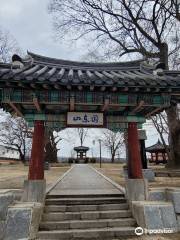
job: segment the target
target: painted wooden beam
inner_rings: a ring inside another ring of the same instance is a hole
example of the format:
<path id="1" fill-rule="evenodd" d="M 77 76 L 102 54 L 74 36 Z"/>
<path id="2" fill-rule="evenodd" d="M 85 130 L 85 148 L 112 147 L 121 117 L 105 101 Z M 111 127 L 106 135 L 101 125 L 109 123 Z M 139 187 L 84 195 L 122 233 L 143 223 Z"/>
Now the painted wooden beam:
<path id="1" fill-rule="evenodd" d="M 94 90 L 94 86 L 92 84 L 90 87 L 90 91 L 93 91 Z"/>
<path id="2" fill-rule="evenodd" d="M 48 89 L 50 89 L 50 86 L 47 84 L 43 84 L 43 88 Z"/>
<path id="3" fill-rule="evenodd" d="M 36 84 L 35 83 L 31 83 L 30 85 L 32 88 L 36 88 Z"/>
<path id="4" fill-rule="evenodd" d="M 33 102 L 38 112 L 41 112 L 41 108 L 38 100 L 35 96 L 33 99 Z"/>
<path id="5" fill-rule="evenodd" d="M 138 92 L 140 89 L 137 87 L 135 87 L 134 90 L 136 92 Z"/>
<path id="6" fill-rule="evenodd" d="M 160 89 L 159 88 L 155 88 L 154 92 L 160 92 Z"/>
<path id="7" fill-rule="evenodd" d="M 83 86 L 82 85 L 78 85 L 78 90 L 82 91 L 83 90 Z"/>
<path id="8" fill-rule="evenodd" d="M 131 112 L 131 113 L 135 113 L 140 111 L 142 109 L 145 102 L 143 100 L 139 102 L 138 106 L 135 107 Z"/>
<path id="9" fill-rule="evenodd" d="M 60 84 L 54 84 L 54 88 L 56 89 L 60 89 L 62 88 L 58 85 Z"/>
<path id="10" fill-rule="evenodd" d="M 70 97 L 70 111 L 74 111 L 75 109 L 75 98 L 74 97 Z"/>
<path id="11" fill-rule="evenodd" d="M 18 116 L 23 117 L 23 115 L 20 110 L 16 107 L 14 103 L 10 101 L 8 101 L 8 103 L 11 107 L 16 113 Z"/>
<path id="12" fill-rule="evenodd" d="M 117 87 L 112 87 L 111 91 L 114 92 L 118 91 L 117 90 Z"/>
<path id="13" fill-rule="evenodd" d="M 6 86 L 11 87 L 13 85 L 9 82 L 7 81 L 5 82 Z"/>
<path id="14" fill-rule="evenodd" d="M 106 89 L 105 85 L 104 87 L 103 85 L 100 89 L 101 91 L 105 91 Z"/>
<path id="15" fill-rule="evenodd" d="M 21 82 L 20 83 L 19 81 L 18 86 L 24 88 L 25 86 L 26 85 Z"/>
<path id="16" fill-rule="evenodd" d="M 158 112 L 163 109 L 163 107 L 159 107 L 153 110 L 144 116 L 147 118 L 148 118 L 152 115 Z"/>
<path id="17" fill-rule="evenodd" d="M 109 106 L 109 99 L 105 99 L 104 104 L 101 109 L 102 112 L 103 110 L 103 112 L 108 110 Z"/>
<path id="18" fill-rule="evenodd" d="M 122 90 L 122 91 L 126 92 L 130 89 L 128 87 L 124 87 Z"/>

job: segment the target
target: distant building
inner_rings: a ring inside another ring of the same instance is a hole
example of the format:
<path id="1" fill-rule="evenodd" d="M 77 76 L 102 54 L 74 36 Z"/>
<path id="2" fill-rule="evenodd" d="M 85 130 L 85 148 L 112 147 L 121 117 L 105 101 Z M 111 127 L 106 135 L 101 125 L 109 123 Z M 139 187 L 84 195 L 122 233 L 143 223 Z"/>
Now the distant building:
<path id="1" fill-rule="evenodd" d="M 14 148 L 6 146 L 0 145 L 0 159 L 15 159 L 19 160 L 20 157 L 19 154 L 18 150 Z"/>
<path id="2" fill-rule="evenodd" d="M 77 162 L 79 163 L 83 163 L 87 161 L 87 155 L 86 157 L 87 152 L 89 149 L 89 147 L 83 146 L 77 146 L 79 147 L 74 147 L 75 152 L 76 150 L 77 156 Z"/>
<path id="3" fill-rule="evenodd" d="M 150 163 L 157 163 L 155 164 L 163 163 L 167 163 L 168 157 L 167 152 L 166 154 L 166 150 L 163 144 L 158 140 L 159 141 L 155 144 L 146 148 L 146 152 L 149 152 L 151 154 L 151 158 L 149 160 Z M 169 148 L 169 146 L 166 147 Z"/>

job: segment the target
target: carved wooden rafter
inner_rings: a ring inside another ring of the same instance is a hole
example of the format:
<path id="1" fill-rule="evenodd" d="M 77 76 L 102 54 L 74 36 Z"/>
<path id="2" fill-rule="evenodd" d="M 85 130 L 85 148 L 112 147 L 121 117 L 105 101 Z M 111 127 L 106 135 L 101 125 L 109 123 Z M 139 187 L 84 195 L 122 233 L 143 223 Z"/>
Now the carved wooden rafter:
<path id="1" fill-rule="evenodd" d="M 75 98 L 74 97 L 70 97 L 70 111 L 74 111 L 75 109 Z"/>
<path id="2" fill-rule="evenodd" d="M 23 117 L 23 114 L 21 112 L 13 102 L 9 101 L 8 103 L 11 107 L 16 113 L 19 117 Z"/>
<path id="3" fill-rule="evenodd" d="M 109 106 L 109 99 L 105 99 L 104 104 L 101 109 L 102 112 L 103 110 L 103 112 L 108 110 Z"/>
<path id="4" fill-rule="evenodd" d="M 139 102 L 138 106 L 135 107 L 132 111 L 132 113 L 135 113 L 141 111 L 141 109 L 142 109 L 145 102 L 143 100 Z"/>
<path id="5" fill-rule="evenodd" d="M 33 99 L 33 102 L 38 112 L 41 112 L 41 107 L 37 98 L 35 96 Z"/>
<path id="6" fill-rule="evenodd" d="M 159 107 L 153 110 L 144 116 L 147 118 L 148 118 L 152 115 L 158 112 L 163 110 L 163 107 Z"/>

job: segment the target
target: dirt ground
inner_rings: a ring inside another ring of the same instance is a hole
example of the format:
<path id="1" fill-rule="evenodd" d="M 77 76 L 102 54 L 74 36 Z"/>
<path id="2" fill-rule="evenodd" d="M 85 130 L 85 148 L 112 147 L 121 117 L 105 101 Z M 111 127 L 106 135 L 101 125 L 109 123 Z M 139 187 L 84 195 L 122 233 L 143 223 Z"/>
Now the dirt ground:
<path id="1" fill-rule="evenodd" d="M 123 186 L 125 186 L 125 182 L 123 174 L 123 168 L 124 164 L 118 164 L 106 163 L 102 164 L 102 166 L 100 170 L 100 165 L 96 163 L 91 165 L 95 167 L 95 168 L 114 181 Z M 153 182 L 149 182 L 149 186 L 150 188 L 169 187 L 180 187 L 180 177 L 155 177 L 155 181 Z M 149 166 L 152 168 L 162 172 L 163 170 L 167 171 L 164 166 L 160 165 L 156 166 L 152 165 L 153 166 Z M 171 171 L 173 171 L 172 169 Z"/>
<path id="2" fill-rule="evenodd" d="M 23 187 L 24 180 L 27 179 L 28 173 L 28 166 L 24 166 L 23 164 L 19 163 L 17 164 L 1 164 L 0 167 L 0 189 L 22 189 Z M 48 187 L 66 172 L 70 167 L 70 165 L 66 165 L 65 167 L 62 163 L 62 167 L 60 164 L 59 167 L 51 167 L 50 170 L 46 170 L 45 172 L 45 176 L 47 184 L 47 188 Z"/>

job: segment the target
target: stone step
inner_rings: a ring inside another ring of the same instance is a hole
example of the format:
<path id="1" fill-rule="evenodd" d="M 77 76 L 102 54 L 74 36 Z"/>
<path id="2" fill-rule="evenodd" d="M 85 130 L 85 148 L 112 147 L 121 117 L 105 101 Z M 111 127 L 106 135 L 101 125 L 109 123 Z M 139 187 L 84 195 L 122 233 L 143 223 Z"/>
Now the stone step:
<path id="1" fill-rule="evenodd" d="M 110 219 L 120 218 L 124 218 L 131 217 L 132 215 L 130 210 L 112 210 L 108 211 L 89 211 L 75 212 L 55 213 L 44 213 L 42 217 L 42 220 L 45 221 L 55 221 L 72 220 L 85 220 L 103 219 L 107 219 L 112 218 Z"/>
<path id="2" fill-rule="evenodd" d="M 118 204 L 108 204 L 90 205 L 61 205 L 63 206 L 57 205 L 51 205 L 45 206 L 44 212 L 45 210 L 46 214 L 48 212 L 70 212 L 87 211 L 97 211 L 114 210 L 123 210 L 128 209 L 129 205 L 126 203 L 122 203 Z"/>
<path id="3" fill-rule="evenodd" d="M 104 198 L 62 198 L 48 199 L 45 201 L 45 205 L 85 205 L 102 204 L 121 203 L 126 203 L 126 199 L 124 198 L 111 197 L 108 197 Z"/>
<path id="4" fill-rule="evenodd" d="M 118 194 L 85 194 L 81 195 L 81 197 L 82 198 L 98 198 L 113 197 L 125 197 L 124 193 L 120 193 Z M 46 199 L 50 199 L 54 198 L 52 199 L 59 198 L 79 198 L 80 196 L 80 195 L 76 195 L 72 194 L 73 195 L 69 194 L 68 195 L 64 194 L 66 195 L 60 194 L 48 194 L 47 196 L 46 194 Z"/>
<path id="5" fill-rule="evenodd" d="M 131 227 L 136 226 L 136 221 L 132 218 L 124 218 L 120 219 L 107 219 L 89 220 L 80 220 L 62 221 L 52 221 L 41 222 L 39 228 L 42 231 L 58 230 L 71 229 L 82 229 L 97 228 L 116 227 L 124 227 L 122 226 Z"/>
<path id="6" fill-rule="evenodd" d="M 39 231 L 38 235 L 38 239 L 52 239 L 50 240 L 59 239 L 63 240 L 72 239 L 76 239 L 80 240 L 87 239 L 105 239 L 103 238 L 109 239 L 128 236 L 132 236 L 136 234 L 134 232 L 135 228 L 133 227 L 116 227 L 112 228 L 102 228 L 86 229 L 82 229 L 64 230 L 44 231 Z"/>

